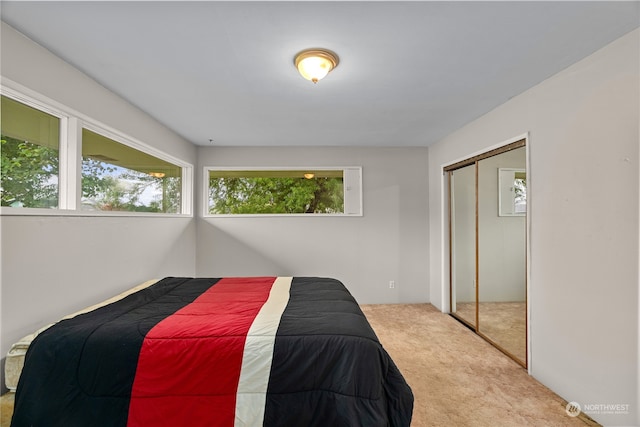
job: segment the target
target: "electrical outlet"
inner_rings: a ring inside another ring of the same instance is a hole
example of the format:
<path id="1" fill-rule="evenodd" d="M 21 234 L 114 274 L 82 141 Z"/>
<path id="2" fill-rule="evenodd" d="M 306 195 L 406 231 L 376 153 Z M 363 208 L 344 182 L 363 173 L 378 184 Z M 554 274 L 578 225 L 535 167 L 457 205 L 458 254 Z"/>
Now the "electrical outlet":
<path id="1" fill-rule="evenodd" d="M 391 280 L 393 281 L 389 281 L 389 288 L 391 289 L 395 288 L 395 281 Z"/>

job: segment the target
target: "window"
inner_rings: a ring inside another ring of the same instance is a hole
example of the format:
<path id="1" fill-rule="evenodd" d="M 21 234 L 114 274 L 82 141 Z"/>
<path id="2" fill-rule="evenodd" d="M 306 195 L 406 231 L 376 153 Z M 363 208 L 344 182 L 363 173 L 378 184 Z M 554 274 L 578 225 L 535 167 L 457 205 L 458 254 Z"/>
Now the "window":
<path id="1" fill-rule="evenodd" d="M 61 119 L 7 97 L 1 95 L 1 145 L 0 149 L 1 161 L 0 183 L 1 191 L 1 206 L 36 208 L 58 208 L 59 183 L 58 181 Z"/>
<path id="2" fill-rule="evenodd" d="M 261 169 L 245 168 L 211 168 L 205 168 L 206 196 L 207 203 L 205 215 L 361 215 L 361 168 L 265 168 Z"/>
<path id="3" fill-rule="evenodd" d="M 128 212 L 190 215 L 193 189 L 193 166 L 176 159 L 81 114 L 7 80 L 0 87 L 1 111 L 0 132 L 1 136 L 0 215 L 112 215 L 122 215 Z"/>
<path id="4" fill-rule="evenodd" d="M 182 168 L 178 166 L 145 153 L 84 128 L 82 134 L 82 210 L 181 213 Z"/>

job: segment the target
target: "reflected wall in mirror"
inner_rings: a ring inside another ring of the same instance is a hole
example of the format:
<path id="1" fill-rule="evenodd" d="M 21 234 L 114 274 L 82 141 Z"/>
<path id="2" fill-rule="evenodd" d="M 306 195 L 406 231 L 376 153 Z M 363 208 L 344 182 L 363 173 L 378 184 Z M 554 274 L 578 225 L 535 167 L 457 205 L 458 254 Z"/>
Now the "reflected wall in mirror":
<path id="1" fill-rule="evenodd" d="M 471 325 L 476 326 L 476 285 L 475 228 L 475 194 L 476 190 L 475 181 L 475 164 L 453 171 L 450 176 L 451 243 L 452 260 L 451 269 L 451 284 L 453 297 L 451 311 Z"/>

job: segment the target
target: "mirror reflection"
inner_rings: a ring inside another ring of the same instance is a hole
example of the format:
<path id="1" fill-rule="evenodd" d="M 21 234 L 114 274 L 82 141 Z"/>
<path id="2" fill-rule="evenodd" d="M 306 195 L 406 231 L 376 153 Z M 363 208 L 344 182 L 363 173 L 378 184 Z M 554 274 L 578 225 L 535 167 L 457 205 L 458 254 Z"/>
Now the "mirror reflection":
<path id="1" fill-rule="evenodd" d="M 452 294 L 456 295 L 452 300 L 452 311 L 469 324 L 476 326 L 476 303 L 475 270 L 476 266 L 475 255 L 475 164 L 451 172 L 450 203 L 452 228 L 451 233 L 452 265 Z"/>
<path id="2" fill-rule="evenodd" d="M 526 153 L 524 145 L 510 150 L 484 157 L 480 156 L 469 165 L 449 171 L 451 270 L 451 312 L 457 318 L 470 326 L 479 334 L 524 366 L 527 358 L 526 317 L 527 310 L 526 289 L 526 218 L 527 204 Z"/>
<path id="3" fill-rule="evenodd" d="M 478 162 L 478 250 L 479 268 L 478 331 L 522 362 L 526 360 L 526 206 L 525 146 Z M 503 202 L 501 207 L 508 206 L 509 214 L 505 215 L 498 210 L 499 200 Z M 508 174 L 508 180 L 499 179 Z"/>

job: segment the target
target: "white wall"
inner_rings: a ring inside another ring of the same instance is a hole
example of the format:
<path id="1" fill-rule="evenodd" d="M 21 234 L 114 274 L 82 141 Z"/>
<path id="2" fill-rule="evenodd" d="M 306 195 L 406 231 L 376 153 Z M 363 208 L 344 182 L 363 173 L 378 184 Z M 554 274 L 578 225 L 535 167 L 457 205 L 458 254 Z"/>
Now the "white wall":
<path id="1" fill-rule="evenodd" d="M 601 404 L 629 405 L 628 414 L 590 414 L 604 425 L 639 425 L 638 283 L 639 129 L 640 31 L 636 30 L 511 100 L 429 148 L 430 293 L 432 303 L 447 311 L 446 254 L 443 250 L 446 226 L 443 215 L 442 166 L 530 131 L 528 172 L 530 229 L 530 373 L 568 401 L 576 401 L 582 405 Z"/>
<path id="2" fill-rule="evenodd" d="M 1 319 L 0 350 L 3 360 L 11 344 L 26 334 L 69 313 L 117 293 L 140 282 L 163 275 L 178 275 L 193 276 L 195 272 L 195 220 L 190 218 L 32 216 L 2 216 L 0 230 L 2 251 L 1 270 Z M 2 61 L 0 71 L 2 76 L 71 108 L 188 163 L 195 164 L 195 147 L 116 95 L 3 23 L 1 30 Z"/>
<path id="3" fill-rule="evenodd" d="M 325 166 L 362 166 L 363 194 L 363 217 L 270 217 L 202 218 L 198 219 L 197 276 L 259 275 L 295 275 L 336 277 L 344 283 L 360 303 L 396 303 L 428 301 L 427 277 L 428 273 L 427 168 L 427 148 L 351 148 L 337 147 L 307 148 L 276 147 L 266 148 L 204 148 L 199 149 L 199 170 L 204 166 Z M 397 282 L 395 289 L 389 289 L 389 280 Z"/>

